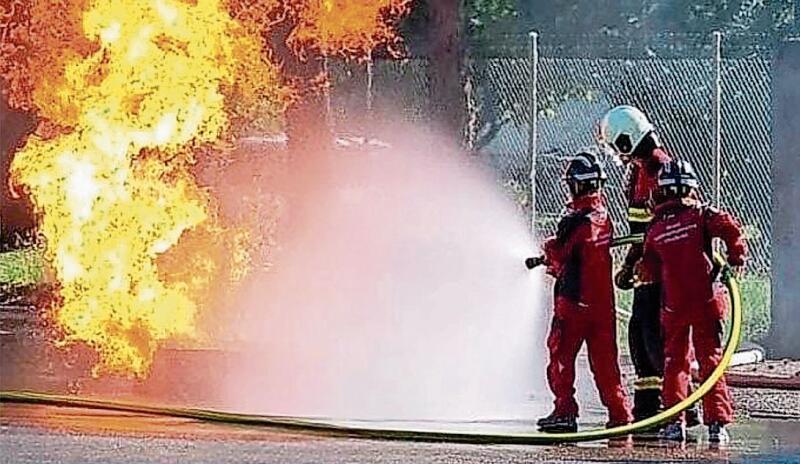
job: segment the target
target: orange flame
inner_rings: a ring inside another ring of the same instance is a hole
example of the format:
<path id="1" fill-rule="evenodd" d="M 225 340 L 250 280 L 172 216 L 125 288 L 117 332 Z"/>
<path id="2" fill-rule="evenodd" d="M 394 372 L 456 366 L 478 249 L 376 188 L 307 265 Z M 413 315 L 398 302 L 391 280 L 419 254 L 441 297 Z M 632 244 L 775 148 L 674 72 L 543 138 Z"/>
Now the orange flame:
<path id="1" fill-rule="evenodd" d="M 297 2 L 289 6 L 278 0 L 8 0 L 0 5 L 0 69 L 11 106 L 36 111 L 41 125 L 14 158 L 11 173 L 15 183 L 28 191 L 40 216 L 40 229 L 46 239 L 47 255 L 60 286 L 60 301 L 54 318 L 68 341 L 89 344 L 100 355 L 94 373 L 146 376 L 157 348 L 164 340 L 199 337 L 198 318 L 211 300 L 212 289 L 240 279 L 248 266 L 248 234 L 222 224 L 209 192 L 199 186 L 192 172 L 196 151 L 233 135 L 259 117 L 279 129 L 283 110 L 296 96 L 285 84 L 266 44 L 273 25 L 290 19 L 296 25 L 288 40 L 296 50 L 311 48 L 330 54 L 365 56 L 375 46 L 400 43 L 389 23 L 407 11 L 409 0 Z"/>
<path id="2" fill-rule="evenodd" d="M 296 16 L 296 25 L 289 37 L 288 42 L 296 51 L 301 52 L 308 49 L 320 51 L 323 55 L 338 55 L 348 58 L 367 58 L 376 47 L 385 46 L 393 56 L 399 55 L 401 40 L 393 24 L 409 12 L 411 0 L 303 0 L 290 3 Z"/>
<path id="3" fill-rule="evenodd" d="M 185 279 L 164 278 L 158 259 L 176 252 L 187 233 L 205 230 L 229 233 L 213 223 L 212 201 L 191 176 L 192 152 L 184 147 L 218 140 L 228 124 L 225 89 L 240 89 L 241 100 L 253 99 L 254 91 L 270 96 L 276 115 L 283 104 L 277 69 L 262 58 L 260 40 L 233 21 L 218 0 L 198 0 L 192 4 L 171 0 L 128 0 L 111 2 L 68 2 L 64 14 L 53 17 L 42 1 L 30 7 L 31 29 L 47 37 L 30 55 L 29 66 L 33 66 L 30 99 L 42 118 L 67 129 L 50 139 L 35 134 L 15 156 L 12 167 L 13 179 L 27 188 L 42 217 L 40 227 L 47 240 L 47 252 L 61 287 L 61 305 L 55 318 L 70 341 L 86 342 L 100 354 L 96 372 L 145 375 L 159 341 L 177 337 L 195 337 L 199 304 L 193 297 L 200 289 L 211 285 L 221 264 L 211 256 L 197 253 L 198 260 L 186 261 Z M 214 234 L 205 233 L 207 246 L 215 246 Z M 69 40 L 62 42 L 62 31 L 69 31 Z M 52 58 L 42 62 L 37 52 Z"/>

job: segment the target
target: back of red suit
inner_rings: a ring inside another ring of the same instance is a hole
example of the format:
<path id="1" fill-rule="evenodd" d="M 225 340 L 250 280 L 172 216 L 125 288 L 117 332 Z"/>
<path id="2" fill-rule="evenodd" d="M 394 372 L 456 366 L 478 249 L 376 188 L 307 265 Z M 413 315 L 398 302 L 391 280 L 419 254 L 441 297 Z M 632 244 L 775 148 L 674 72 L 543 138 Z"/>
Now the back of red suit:
<path id="1" fill-rule="evenodd" d="M 575 365 L 577 353 L 585 340 L 587 344 L 590 364 L 603 404 L 608 408 L 610 423 L 623 424 L 631 420 L 630 409 L 619 371 L 610 246 L 612 228 L 601 194 L 594 194 L 574 200 L 569 206 L 569 213 L 560 221 L 557 235 L 546 242 L 544 246 L 548 272 L 556 278 L 554 291 L 555 305 L 552 325 L 548 340 L 550 360 L 547 370 L 548 382 L 555 396 L 555 415 L 578 417 L 578 406 L 574 397 Z"/>
<path id="2" fill-rule="evenodd" d="M 665 371 L 663 392 L 665 406 L 670 407 L 685 398 L 688 392 L 690 353 L 689 340 L 693 342 L 702 379 L 707 378 L 722 358 L 722 322 L 725 312 L 724 295 L 714 288 L 715 269 L 712 260 L 712 239 L 719 236 L 725 243 L 731 265 L 741 265 L 745 251 L 740 227 L 730 215 L 690 199 L 671 200 L 659 207 L 648 233 L 641 265 L 645 274 L 661 282 L 663 299 L 662 320 L 665 337 Z M 727 424 L 732 420 L 731 400 L 723 378 L 704 399 L 704 422 Z"/>
<path id="3" fill-rule="evenodd" d="M 681 201 L 671 201 L 659 207 L 657 219 L 652 225 L 647 238 L 646 253 L 648 245 L 656 256 L 649 255 L 648 259 L 658 258 L 660 273 L 658 280 L 663 284 L 663 305 L 665 309 L 682 311 L 686 317 L 694 316 L 705 317 L 704 311 L 708 308 L 707 303 L 715 297 L 712 287 L 715 271 L 715 267 L 712 260 L 712 237 L 720 237 L 728 246 L 729 258 L 733 264 L 741 264 L 745 250 L 740 227 L 730 215 L 710 206 L 702 205 L 695 200 L 685 199 Z M 651 268 L 651 264 L 645 263 L 646 268 Z"/>

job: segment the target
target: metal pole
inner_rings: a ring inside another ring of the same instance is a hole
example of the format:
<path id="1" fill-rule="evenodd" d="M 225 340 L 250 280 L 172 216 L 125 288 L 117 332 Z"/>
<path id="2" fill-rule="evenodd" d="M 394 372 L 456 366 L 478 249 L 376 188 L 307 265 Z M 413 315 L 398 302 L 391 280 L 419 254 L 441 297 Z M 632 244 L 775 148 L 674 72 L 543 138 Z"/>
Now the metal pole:
<path id="1" fill-rule="evenodd" d="M 373 79 L 374 75 L 373 66 L 373 59 L 371 51 L 366 62 L 367 83 L 366 88 L 366 106 L 367 112 L 369 115 L 372 111 L 373 101 Z"/>
<path id="2" fill-rule="evenodd" d="M 529 34 L 529 63 L 531 78 L 531 82 L 529 86 L 529 126 L 528 155 L 531 161 L 530 177 L 531 197 L 531 225 L 534 236 L 537 231 L 536 221 L 537 217 L 536 192 L 537 157 L 538 131 L 538 61 L 539 57 L 538 44 L 538 32 L 532 30 Z"/>
<path id="3" fill-rule="evenodd" d="M 715 106 L 714 110 L 715 124 L 715 143 L 714 147 L 715 167 L 715 203 L 717 207 L 721 206 L 722 185 L 721 187 L 722 167 L 721 142 L 721 102 L 722 92 L 721 61 L 722 33 L 718 31 L 714 31 L 715 43 Z"/>
<path id="4" fill-rule="evenodd" d="M 325 56 L 324 54 L 322 64 L 323 70 L 323 74 L 326 80 L 327 81 L 325 85 L 323 94 L 325 109 L 325 120 L 328 127 L 332 127 L 331 101 L 330 88 L 329 58 L 326 54 Z"/>
<path id="5" fill-rule="evenodd" d="M 467 111 L 466 126 L 464 132 L 465 145 L 469 153 L 474 154 L 475 145 L 479 123 L 479 112 L 473 85 L 473 77 L 475 64 L 472 59 L 467 59 L 466 62 L 464 77 L 464 91 L 466 98 L 466 107 Z"/>

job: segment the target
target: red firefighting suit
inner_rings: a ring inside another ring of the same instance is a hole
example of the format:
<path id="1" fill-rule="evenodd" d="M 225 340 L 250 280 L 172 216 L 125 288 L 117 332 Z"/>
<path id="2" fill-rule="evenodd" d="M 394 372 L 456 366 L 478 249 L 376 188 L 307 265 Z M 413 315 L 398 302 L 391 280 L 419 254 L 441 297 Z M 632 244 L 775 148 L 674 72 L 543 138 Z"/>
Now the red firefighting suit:
<path id="1" fill-rule="evenodd" d="M 644 280 L 661 281 L 663 303 L 661 315 L 665 344 L 665 358 L 663 396 L 665 407 L 671 407 L 686 398 L 690 379 L 690 333 L 695 355 L 700 367 L 700 377 L 704 381 L 718 365 L 722 357 L 722 330 L 726 309 L 723 292 L 715 289 L 713 282 L 716 273 L 712 259 L 712 238 L 721 238 L 726 244 L 729 263 L 734 266 L 742 265 L 746 250 L 740 226 L 730 215 L 715 208 L 702 205 L 695 199 L 670 200 L 657 208 L 654 219 L 648 231 L 642 260 L 639 270 Z M 711 391 L 703 399 L 704 424 L 717 422 L 723 424 L 731 422 L 733 413 L 730 396 L 724 378 L 715 384 Z"/>
<path id="2" fill-rule="evenodd" d="M 548 383 L 555 396 L 555 416 L 578 416 L 578 405 L 574 398 L 575 362 L 580 347 L 586 340 L 590 365 L 602 402 L 608 408 L 610 424 L 625 424 L 632 420 L 627 395 L 621 383 L 616 340 L 616 326 L 610 250 L 612 231 L 611 225 L 601 194 L 592 194 L 577 199 L 568 205 L 568 214 L 559 222 L 557 235 L 545 242 L 544 249 L 547 272 L 556 278 L 555 289 L 555 307 L 551 330 L 547 341 L 550 357 L 547 373 Z"/>
<path id="3" fill-rule="evenodd" d="M 632 313 L 628 329 L 629 350 L 637 378 L 634 384 L 634 417 L 639 420 L 655 415 L 661 408 L 661 383 L 663 371 L 663 344 L 660 317 L 660 298 L 661 290 L 658 284 L 636 286 L 634 290 Z M 628 221 L 631 235 L 645 233 L 652 218 L 651 199 L 657 186 L 658 171 L 671 160 L 668 154 L 661 148 L 656 148 L 645 158 L 634 158 L 628 166 L 627 181 Z M 643 247 L 639 244 L 633 244 L 625 259 L 625 266 L 632 268 L 641 256 Z"/>

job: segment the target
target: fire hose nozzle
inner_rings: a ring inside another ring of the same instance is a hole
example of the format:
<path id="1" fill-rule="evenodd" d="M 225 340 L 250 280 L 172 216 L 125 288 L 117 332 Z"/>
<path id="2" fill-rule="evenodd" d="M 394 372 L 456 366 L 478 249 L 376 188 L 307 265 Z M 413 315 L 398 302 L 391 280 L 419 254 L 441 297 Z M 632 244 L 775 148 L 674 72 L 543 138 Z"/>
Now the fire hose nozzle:
<path id="1" fill-rule="evenodd" d="M 538 256 L 536 257 L 530 257 L 525 260 L 525 264 L 527 268 L 527 269 L 531 270 L 539 266 L 544 264 L 545 260 L 544 256 Z"/>

